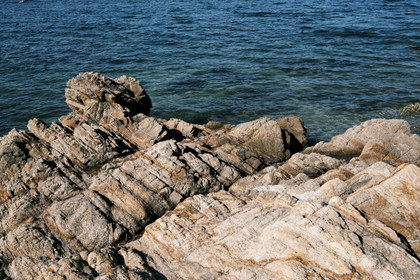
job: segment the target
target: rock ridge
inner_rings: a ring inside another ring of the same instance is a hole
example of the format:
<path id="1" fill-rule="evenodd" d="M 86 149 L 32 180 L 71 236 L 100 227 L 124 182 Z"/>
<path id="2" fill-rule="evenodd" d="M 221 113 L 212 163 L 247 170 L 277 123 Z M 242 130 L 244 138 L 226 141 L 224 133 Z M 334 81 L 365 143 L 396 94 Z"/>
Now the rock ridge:
<path id="1" fill-rule="evenodd" d="M 400 120 L 369 120 L 328 141 L 309 148 L 303 121 L 296 117 L 262 118 L 235 126 L 214 122 L 203 125 L 191 124 L 178 119 L 162 120 L 149 116 L 152 102 L 140 83 L 132 77 L 109 78 L 97 73 L 85 72 L 67 82 L 66 101 L 72 112 L 49 125 L 37 119 L 29 121 L 27 131 L 13 131 L 0 138 L 0 279 L 330 279 L 420 279 L 420 207 L 420 136 L 411 133 L 407 122 Z"/>

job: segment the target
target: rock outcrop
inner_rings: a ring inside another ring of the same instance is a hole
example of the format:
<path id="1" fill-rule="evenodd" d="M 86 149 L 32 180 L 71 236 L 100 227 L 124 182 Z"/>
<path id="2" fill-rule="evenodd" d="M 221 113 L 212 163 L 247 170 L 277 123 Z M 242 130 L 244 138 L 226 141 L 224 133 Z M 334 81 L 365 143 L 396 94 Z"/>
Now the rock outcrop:
<path id="1" fill-rule="evenodd" d="M 420 104 L 418 101 L 417 103 L 413 103 L 406 106 L 401 109 L 401 111 L 405 114 L 417 113 L 420 112 Z"/>
<path id="2" fill-rule="evenodd" d="M 398 120 L 370 120 L 327 142 L 309 148 L 302 120 L 296 117 L 263 118 L 236 126 L 213 122 L 204 125 L 190 124 L 178 119 L 163 120 L 150 117 L 151 101 L 137 80 L 125 77 L 111 79 L 96 73 L 83 73 L 68 82 L 65 99 L 73 112 L 60 118 L 60 123 L 46 124 L 36 119 L 29 121 L 27 131 L 12 131 L 0 139 L 0 278 L 9 279 L 310 279 L 420 279 L 420 206 L 420 137 L 411 133 L 408 123 Z"/>
<path id="3" fill-rule="evenodd" d="M 409 163 L 420 164 L 420 139 L 419 135 L 410 133 L 410 125 L 405 120 L 396 120 L 374 119 L 365 122 L 358 126 L 348 129 L 344 134 L 333 137 L 329 143 L 321 142 L 317 143 L 314 147 L 310 147 L 305 150 L 306 153 L 315 152 L 328 155 L 343 156 L 357 156 L 371 164 L 379 161 L 383 161 L 393 165 L 398 165 L 404 163 Z"/>

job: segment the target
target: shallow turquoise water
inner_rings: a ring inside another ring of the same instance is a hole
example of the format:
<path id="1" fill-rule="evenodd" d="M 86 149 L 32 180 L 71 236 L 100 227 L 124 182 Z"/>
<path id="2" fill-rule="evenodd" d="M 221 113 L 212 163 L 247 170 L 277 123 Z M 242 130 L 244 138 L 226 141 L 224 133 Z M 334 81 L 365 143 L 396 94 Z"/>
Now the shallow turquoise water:
<path id="1" fill-rule="evenodd" d="M 325 140 L 364 120 L 378 117 L 407 119 L 418 134 L 420 130 L 420 115 L 402 115 L 399 108 L 420 101 L 420 51 L 413 48 L 420 45 L 420 2 L 416 0 L 389 1 L 381 0 L 361 1 L 328 0 L 262 1 L 191 1 L 136 1 L 28 0 L 21 3 L 14 1 L 2 1 L 0 12 L 0 135 L 6 134 L 11 128 L 25 129 L 28 119 L 35 117 L 51 122 L 69 111 L 64 101 L 64 90 L 67 80 L 84 71 L 96 71 L 112 77 L 127 75 L 139 79 L 152 99 L 153 105 L 151 115 L 163 118 L 178 117 L 190 122 L 202 123 L 212 120 L 237 123 L 265 116 L 275 117 L 292 113 L 303 118 L 312 142 Z"/>

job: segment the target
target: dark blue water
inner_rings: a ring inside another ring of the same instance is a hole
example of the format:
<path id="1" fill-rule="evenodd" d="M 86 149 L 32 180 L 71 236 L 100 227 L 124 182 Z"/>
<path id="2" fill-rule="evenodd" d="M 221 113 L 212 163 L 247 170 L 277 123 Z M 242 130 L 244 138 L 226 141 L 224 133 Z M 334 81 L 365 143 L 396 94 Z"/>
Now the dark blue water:
<path id="1" fill-rule="evenodd" d="M 419 114 L 403 115 L 400 110 L 403 106 L 420 101 L 420 51 L 413 48 L 420 45 L 420 0 L 352 0 L 250 1 L 240 0 L 220 1 L 188 0 L 180 1 L 162 0 L 140 1 L 35 0 L 22 2 L 2 0 L 0 12 L 0 135 L 6 134 L 11 128 L 25 129 L 28 119 L 36 117 L 49 122 L 70 111 L 64 101 L 64 90 L 67 80 L 84 71 L 96 71 L 114 78 L 125 74 L 139 79 L 153 100 L 152 116 L 164 118 L 177 117 L 190 122 L 204 123 L 210 120 L 237 123 L 265 116 L 275 117 L 283 115 L 294 114 L 303 118 L 312 141 L 326 140 L 350 127 L 370 118 L 405 118 L 413 125 L 416 132 L 420 131 Z"/>

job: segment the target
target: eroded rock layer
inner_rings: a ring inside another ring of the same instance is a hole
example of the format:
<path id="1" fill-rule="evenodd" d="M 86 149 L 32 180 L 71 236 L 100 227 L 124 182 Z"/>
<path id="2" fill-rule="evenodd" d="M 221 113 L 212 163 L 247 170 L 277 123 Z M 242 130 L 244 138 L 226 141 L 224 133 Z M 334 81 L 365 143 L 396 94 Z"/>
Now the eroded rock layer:
<path id="1" fill-rule="evenodd" d="M 12 131 L 0 139 L 0 277 L 7 279 L 328 279 L 420 279 L 420 166 L 420 137 L 410 133 L 410 126 L 402 120 L 370 120 L 327 142 L 309 148 L 302 120 L 292 115 L 275 119 L 263 118 L 235 126 L 212 122 L 205 125 L 190 124 L 178 119 L 162 120 L 148 116 L 152 104 L 145 91 L 136 79 L 124 77 L 111 79 L 97 73 L 82 73 L 67 83 L 66 100 L 73 112 L 50 125 L 35 119 L 29 122 L 27 131 Z"/>

